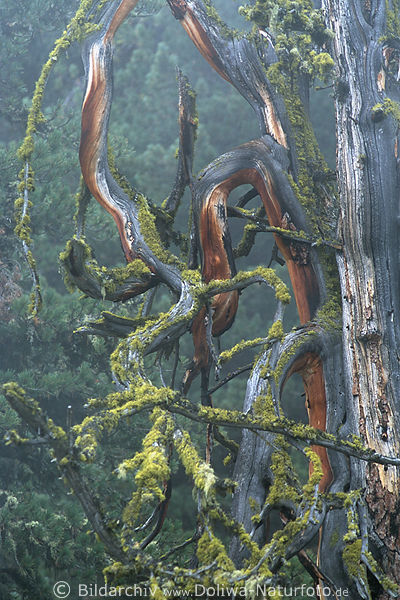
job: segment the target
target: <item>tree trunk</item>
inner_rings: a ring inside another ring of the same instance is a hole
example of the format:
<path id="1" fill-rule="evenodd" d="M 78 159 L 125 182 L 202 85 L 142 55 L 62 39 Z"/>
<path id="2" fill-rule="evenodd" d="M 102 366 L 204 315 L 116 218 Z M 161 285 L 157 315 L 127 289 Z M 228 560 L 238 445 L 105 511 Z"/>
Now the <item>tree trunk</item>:
<path id="1" fill-rule="evenodd" d="M 334 37 L 334 53 L 338 70 L 336 109 L 338 144 L 338 177 L 340 184 L 340 217 L 339 236 L 343 238 L 344 252 L 338 261 L 343 301 L 343 350 L 346 386 L 347 416 L 350 432 L 361 435 L 369 447 L 385 454 L 398 455 L 400 447 L 399 409 L 400 387 L 400 369 L 399 354 L 400 332 L 398 320 L 400 312 L 399 293 L 399 208 L 398 123 L 394 117 L 396 104 L 388 96 L 398 100 L 398 82 L 392 71 L 395 59 L 397 79 L 398 50 L 388 34 L 391 11 L 390 3 L 373 1 L 368 3 L 357 0 L 326 0 L 325 5 Z M 368 515 L 368 535 L 371 548 L 389 577 L 400 584 L 400 474 L 397 467 L 388 468 L 352 461 L 350 487 L 364 489 Z M 381 599 L 389 596 L 377 588 L 375 597 Z"/>

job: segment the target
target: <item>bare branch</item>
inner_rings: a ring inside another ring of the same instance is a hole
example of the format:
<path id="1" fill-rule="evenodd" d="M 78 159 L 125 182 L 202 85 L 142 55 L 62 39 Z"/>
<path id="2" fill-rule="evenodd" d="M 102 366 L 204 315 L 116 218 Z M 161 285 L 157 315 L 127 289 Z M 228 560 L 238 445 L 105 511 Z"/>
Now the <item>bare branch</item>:
<path id="1" fill-rule="evenodd" d="M 176 178 L 173 190 L 165 203 L 164 208 L 170 215 L 175 215 L 178 209 L 181 198 L 187 185 L 191 183 L 192 179 L 192 175 L 194 148 L 197 126 L 197 113 L 196 108 L 195 93 L 191 87 L 188 79 L 182 73 L 180 69 L 177 69 L 177 76 L 179 91 L 179 139 L 178 164 Z"/>

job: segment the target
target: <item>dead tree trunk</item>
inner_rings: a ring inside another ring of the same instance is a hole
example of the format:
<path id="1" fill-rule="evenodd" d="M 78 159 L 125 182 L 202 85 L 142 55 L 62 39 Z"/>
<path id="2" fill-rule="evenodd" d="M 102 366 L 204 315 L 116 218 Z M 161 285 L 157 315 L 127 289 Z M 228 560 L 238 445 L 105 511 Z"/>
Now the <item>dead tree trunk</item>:
<path id="1" fill-rule="evenodd" d="M 338 262 L 343 300 L 343 349 L 348 410 L 347 420 L 353 433 L 360 434 L 368 446 L 382 452 L 398 456 L 400 448 L 400 372 L 399 349 L 400 336 L 399 319 L 399 173 L 398 152 L 399 46 L 392 26 L 399 19 L 397 2 L 332 1 L 325 2 L 330 26 L 334 34 L 334 53 L 338 71 L 336 106 L 338 145 L 338 174 L 340 197 L 340 218 L 339 235 L 343 238 L 344 251 Z M 371 546 L 381 560 L 387 574 L 400 582 L 400 474 L 397 468 L 383 468 L 351 462 L 351 487 L 365 489 L 367 530 Z M 375 598 L 387 598 L 386 594 L 378 590 Z"/>

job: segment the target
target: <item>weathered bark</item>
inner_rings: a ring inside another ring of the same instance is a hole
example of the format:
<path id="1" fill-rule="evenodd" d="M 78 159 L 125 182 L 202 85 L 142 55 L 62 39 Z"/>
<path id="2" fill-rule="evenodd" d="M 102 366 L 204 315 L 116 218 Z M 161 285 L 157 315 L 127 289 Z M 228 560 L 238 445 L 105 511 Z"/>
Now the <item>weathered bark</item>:
<path id="1" fill-rule="evenodd" d="M 387 38 L 389 8 L 398 10 L 398 3 L 372 1 L 368 4 L 360 1 L 325 0 L 329 23 L 334 33 L 334 52 L 338 69 L 338 90 L 336 104 L 338 142 L 338 174 L 340 190 L 340 235 L 343 239 L 344 251 L 339 263 L 343 303 L 343 352 L 345 359 L 345 371 L 348 426 L 353 433 L 359 433 L 370 448 L 397 456 L 400 449 L 400 366 L 399 357 L 400 331 L 398 318 L 400 313 L 399 280 L 399 183 L 398 156 L 398 122 L 376 106 L 390 96 L 395 102 L 399 97 L 398 81 L 393 77 L 387 57 L 394 51 L 390 49 L 394 41 Z M 364 488 L 368 514 L 368 534 L 372 548 L 389 576 L 400 584 L 400 471 L 393 467 L 387 469 L 351 462 L 351 488 Z M 388 598 L 387 594 L 377 589 L 375 598 Z"/>
<path id="2" fill-rule="evenodd" d="M 200 1 L 180 2 L 168 0 L 172 10 L 204 57 L 222 77 L 235 86 L 256 111 L 262 133 L 268 132 L 272 138 L 262 137 L 271 154 L 259 150 L 260 141 L 254 141 L 218 159 L 205 170 L 195 190 L 194 212 L 197 216 L 203 260 L 203 276 L 208 280 L 216 276 L 226 278 L 234 274 L 234 265 L 226 228 L 226 202 L 231 190 L 243 183 L 250 183 L 260 195 L 270 226 L 288 229 L 309 231 L 309 225 L 299 202 L 289 184 L 287 174 L 289 169 L 296 180 L 297 168 L 296 147 L 283 101 L 265 76 L 265 68 L 276 60 L 272 46 L 268 45 L 267 50 L 260 54 L 247 39 L 236 40 L 220 34 Z M 235 477 L 239 484 L 234 500 L 233 515 L 250 530 L 252 512 L 249 506 L 249 498 L 254 498 L 262 506 L 270 483 L 267 469 L 272 451 L 267 439 L 253 437 L 250 432 L 245 431 L 235 468 Z M 309 322 L 324 299 L 325 285 L 316 253 L 300 244 L 294 245 L 277 235 L 276 242 L 287 263 L 301 323 Z M 325 430 L 329 421 L 329 431 L 337 431 L 338 425 L 336 403 L 332 398 L 329 418 L 327 414 L 327 397 L 325 386 L 323 363 L 319 354 L 307 353 L 292 369 L 302 374 L 305 386 L 310 423 Z M 195 339 L 195 362 L 204 367 L 208 361 L 208 351 L 204 332 L 199 323 L 203 316 L 199 314 Z M 254 371 L 249 383 L 245 404 L 246 412 L 267 385 L 258 379 L 260 367 Z M 322 491 L 332 482 L 332 467 L 325 449 L 317 448 L 325 473 L 320 485 Z M 235 313 L 230 303 L 227 309 L 225 294 L 220 303 L 224 314 L 222 331 L 230 325 Z M 239 556 L 239 542 L 232 545 L 232 555 Z M 209 215 L 209 205 L 216 205 L 218 214 Z M 258 541 L 266 537 L 262 527 L 257 531 Z M 216 323 L 221 313 L 216 305 Z M 214 246 L 219 237 L 219 247 Z M 217 327 L 212 332 L 218 334 Z"/>
<path id="3" fill-rule="evenodd" d="M 81 139 L 79 156 L 83 178 L 92 195 L 113 217 L 117 226 L 126 260 L 130 262 L 136 259 L 142 260 L 158 277 L 177 293 L 181 293 L 181 279 L 176 269 L 164 263 L 149 246 L 144 237 L 139 220 L 139 212 L 143 210 L 148 211 L 147 201 L 142 195 L 134 191 L 131 197 L 116 180 L 111 172 L 108 159 L 108 148 L 107 144 L 108 126 L 112 97 L 112 59 L 113 49 L 112 45 L 114 34 L 127 15 L 137 5 L 137 0 L 122 0 L 121 2 L 108 5 L 101 20 L 101 29 L 86 40 L 82 56 L 85 69 L 87 84 L 82 109 Z M 139 284 L 137 294 L 143 293 L 143 284 Z M 154 285 L 149 282 L 148 288 Z"/>

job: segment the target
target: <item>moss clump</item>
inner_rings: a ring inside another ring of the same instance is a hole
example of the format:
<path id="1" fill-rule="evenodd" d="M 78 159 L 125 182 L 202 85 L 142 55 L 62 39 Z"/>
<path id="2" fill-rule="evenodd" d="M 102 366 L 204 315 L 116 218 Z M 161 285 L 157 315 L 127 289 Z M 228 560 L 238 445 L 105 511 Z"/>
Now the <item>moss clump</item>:
<path id="1" fill-rule="evenodd" d="M 2 388 L 5 396 L 18 401 L 25 404 L 29 407 L 30 412 L 36 414 L 41 412 L 39 405 L 36 401 L 31 398 L 28 398 L 24 389 L 15 382 L 10 382 L 3 384 Z"/>
<path id="2" fill-rule="evenodd" d="M 312 472 L 307 483 L 303 487 L 303 492 L 311 498 L 315 492 L 315 488 L 316 488 L 324 475 L 320 458 L 316 452 L 311 448 L 307 447 L 303 449 L 305 454 L 309 460 L 312 467 Z"/>
<path id="3" fill-rule="evenodd" d="M 201 564 L 207 565 L 215 561 L 218 568 L 222 569 L 226 572 L 232 572 L 235 568 L 234 564 L 228 556 L 224 545 L 217 537 L 207 532 L 205 532 L 198 541 L 197 556 Z"/>
<path id="4" fill-rule="evenodd" d="M 299 489 L 300 489 L 299 481 L 293 467 L 292 461 L 288 453 L 288 445 L 282 436 L 277 436 L 274 442 L 279 449 L 272 454 L 270 467 L 274 477 L 273 482 L 270 488 L 265 504 L 270 506 L 279 505 L 283 498 L 287 502 L 292 502 L 294 506 L 298 505 L 300 501 Z"/>
<path id="5" fill-rule="evenodd" d="M 372 109 L 372 113 L 375 114 L 379 113 L 387 116 L 389 115 L 393 117 L 398 125 L 400 126 L 400 104 L 397 102 L 389 98 L 385 98 L 383 102 L 375 105 Z"/>
<path id="6" fill-rule="evenodd" d="M 188 269 L 186 269 L 181 272 L 181 275 L 182 279 L 187 281 L 192 285 L 196 285 L 201 284 L 202 280 L 202 276 L 200 270 Z"/>
<path id="7" fill-rule="evenodd" d="M 131 280 L 137 279 L 138 283 L 147 281 L 152 272 L 143 261 L 139 259 L 135 259 L 123 267 L 106 268 L 105 266 L 100 266 L 94 258 L 90 247 L 83 238 L 74 238 L 68 241 L 65 250 L 60 253 L 59 258 L 64 270 L 64 282 L 67 289 L 71 292 L 75 292 L 77 285 L 71 271 L 70 265 L 74 250 L 74 246 L 79 248 L 82 253 L 88 277 L 96 281 L 102 292 L 103 298 L 114 295 L 118 289 Z"/>
<path id="8" fill-rule="evenodd" d="M 288 74 L 298 71 L 313 77 L 319 77 L 323 79 L 330 74 L 333 64 L 331 57 L 324 51 L 316 52 L 316 47 L 322 48 L 329 40 L 331 36 L 330 31 L 326 29 L 323 11 L 315 9 L 311 0 L 257 0 L 253 3 L 240 8 L 239 12 L 247 19 L 255 23 L 257 28 L 266 29 L 274 34 L 275 38 L 274 46 L 282 67 Z"/>
<path id="9" fill-rule="evenodd" d="M 358 579 L 361 575 L 366 582 L 366 572 L 365 565 L 361 564 L 361 559 L 362 539 L 357 539 L 346 545 L 343 551 L 342 558 L 343 556 L 343 561 L 349 574 L 353 579 Z"/>
<path id="10" fill-rule="evenodd" d="M 282 340 L 285 334 L 283 328 L 282 320 L 279 319 L 273 323 L 269 330 L 268 335 L 268 339 L 270 340 L 275 339 Z"/>
<path id="11" fill-rule="evenodd" d="M 271 422 L 274 422 L 277 418 L 277 410 L 276 405 L 272 397 L 272 393 L 269 387 L 267 394 L 257 396 L 257 397 L 253 404 L 253 410 L 255 417 L 260 417 L 263 419 L 267 419 Z"/>
<path id="12" fill-rule="evenodd" d="M 201 493 L 202 497 L 207 504 L 215 498 L 215 486 L 217 479 L 212 467 L 199 458 L 198 453 L 191 440 L 189 433 L 185 431 L 180 431 L 175 433 L 174 438 L 174 444 L 178 454 L 187 474 L 191 476 L 196 487 Z"/>
<path id="13" fill-rule="evenodd" d="M 117 472 L 119 477 L 125 478 L 128 472 L 135 471 L 135 483 L 137 488 L 128 504 L 123 511 L 123 518 L 128 529 L 134 526 L 143 505 L 156 498 L 160 502 L 165 499 L 164 484 L 170 477 L 170 471 L 167 446 L 173 430 L 173 423 L 171 418 L 166 412 L 156 408 L 153 412 L 151 418 L 153 422 L 153 426 L 142 442 L 142 451 L 136 453 L 134 457 L 123 461 L 118 467 Z"/>
<path id="14" fill-rule="evenodd" d="M 155 256 L 160 260 L 167 263 L 173 263 L 172 255 L 163 248 L 159 234 L 155 224 L 155 217 L 151 211 L 145 197 L 139 194 L 137 197 L 137 202 L 139 206 L 138 215 L 138 221 L 139 219 L 141 233 L 146 243 Z"/>

